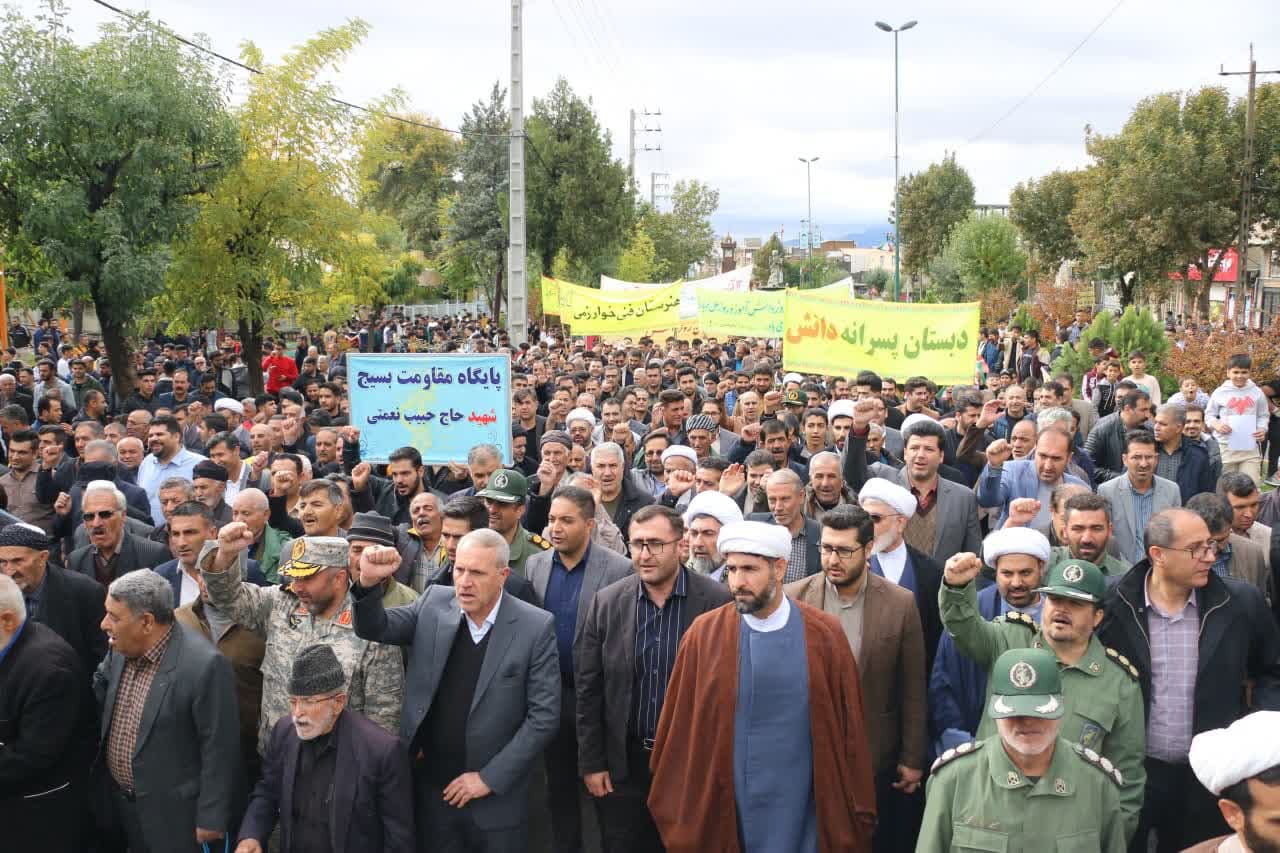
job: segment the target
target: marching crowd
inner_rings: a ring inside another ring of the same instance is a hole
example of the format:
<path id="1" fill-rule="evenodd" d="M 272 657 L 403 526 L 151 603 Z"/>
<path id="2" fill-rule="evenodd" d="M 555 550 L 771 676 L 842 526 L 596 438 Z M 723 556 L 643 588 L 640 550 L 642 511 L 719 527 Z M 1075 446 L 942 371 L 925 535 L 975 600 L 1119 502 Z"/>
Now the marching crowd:
<path id="1" fill-rule="evenodd" d="M 59 853 L 506 851 L 1125 851 L 1280 851 L 1280 491 L 1263 491 L 1263 445 L 1274 445 L 1271 393 L 1246 353 L 1231 356 L 1215 389 L 1186 378 L 1167 401 L 1143 354 L 1084 340 L 1095 362 L 1085 377 L 1053 373 L 1038 334 L 1001 323 L 981 332 L 978 381 L 941 388 L 927 376 L 811 376 L 783 370 L 780 344 L 758 339 L 576 339 L 545 328 L 517 347 L 490 319 L 378 316 L 296 342 L 269 341 L 261 360 L 266 392 L 254 395 L 239 340 L 158 337 L 139 347 L 134 388 L 122 395 L 94 340 L 65 341 L 43 321 L 33 337 L 34 365 L 10 349 L 0 376 L 0 823 L 5 850 Z M 511 353 L 511 454 L 485 443 L 440 466 L 405 446 L 376 463 L 361 458 L 360 428 L 349 421 L 348 352 Z M 1060 339 L 1075 344 L 1090 320 L 1082 311 Z"/>

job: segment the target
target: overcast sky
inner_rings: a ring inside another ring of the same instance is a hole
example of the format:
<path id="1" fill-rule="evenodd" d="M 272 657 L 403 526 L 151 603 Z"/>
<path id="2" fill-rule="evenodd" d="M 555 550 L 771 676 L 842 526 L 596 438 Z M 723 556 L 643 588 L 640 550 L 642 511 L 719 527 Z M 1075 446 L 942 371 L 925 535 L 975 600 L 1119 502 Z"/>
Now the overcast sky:
<path id="1" fill-rule="evenodd" d="M 592 101 L 620 159 L 626 160 L 629 108 L 661 110 L 661 133 L 642 134 L 638 145 L 661 145 L 663 151 L 637 154 L 637 179 L 647 193 L 651 171 L 707 181 L 722 192 L 716 224 L 752 233 L 755 223 L 785 224 L 790 238 L 805 215 L 805 167 L 795 158 L 818 156 L 813 172 L 813 219 L 825 227 L 882 222 L 893 196 L 893 37 L 873 28 L 878 17 L 895 25 L 918 18 L 919 26 L 901 35 L 902 173 L 915 172 L 953 150 L 975 180 L 978 202 L 1005 203 L 1014 183 L 1084 161 L 1084 126 L 1113 133 L 1145 94 L 1225 83 L 1235 95 L 1245 92 L 1242 78 L 1218 78 L 1219 65 L 1246 68 L 1247 37 L 1259 45 L 1259 69 L 1280 68 L 1280 22 L 1273 0 L 1220 0 L 1208 5 L 1187 0 L 1125 0 L 1080 51 L 1019 110 L 987 129 L 1055 67 L 1116 7 L 1116 0 L 902 0 L 877 4 L 854 0 L 525 0 L 525 110 L 561 76 Z M 503 0 L 363 0 L 359 3 L 330 0 L 134 1 L 128 7 L 147 10 L 181 34 L 206 33 L 216 49 L 236 56 L 240 41 L 251 38 L 272 58 L 317 30 L 359 14 L 373 31 L 340 75 L 339 86 L 348 100 L 364 101 L 401 86 L 414 107 L 455 128 L 469 105 L 509 78 L 509 4 Z M 87 0 L 69 0 L 76 35 L 86 41 L 111 13 Z M 35 10 L 37 0 L 18 0 L 20 9 Z"/>

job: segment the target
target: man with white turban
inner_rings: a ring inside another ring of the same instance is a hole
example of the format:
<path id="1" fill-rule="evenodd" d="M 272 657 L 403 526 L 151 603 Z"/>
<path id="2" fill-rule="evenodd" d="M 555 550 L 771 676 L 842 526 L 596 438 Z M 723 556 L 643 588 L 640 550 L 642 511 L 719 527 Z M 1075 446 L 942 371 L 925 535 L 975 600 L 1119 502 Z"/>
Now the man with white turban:
<path id="1" fill-rule="evenodd" d="M 680 644 L 654 741 L 649 808 L 667 850 L 673 853 L 757 851 L 868 850 L 875 821 L 874 786 L 856 663 L 839 621 L 815 608 L 790 601 L 781 590 L 791 546 L 791 533 L 779 525 L 754 520 L 724 524 L 717 539 L 734 601 L 697 619 Z"/>
<path id="2" fill-rule="evenodd" d="M 1185 853 L 1275 853 L 1280 850 L 1280 711 L 1258 711 L 1236 721 L 1226 728 L 1204 731 L 1193 738 L 1188 757 L 1192 769 L 1203 786 L 1217 797 L 1219 810 L 1234 833 L 1208 840 L 1188 849 Z"/>
<path id="3" fill-rule="evenodd" d="M 731 497 L 718 491 L 705 491 L 693 496 L 684 514 L 686 537 L 689 547 L 688 568 L 696 572 L 709 575 L 718 581 L 723 579 L 723 558 L 717 546 L 718 537 L 723 525 L 743 521 L 742 511 Z"/>

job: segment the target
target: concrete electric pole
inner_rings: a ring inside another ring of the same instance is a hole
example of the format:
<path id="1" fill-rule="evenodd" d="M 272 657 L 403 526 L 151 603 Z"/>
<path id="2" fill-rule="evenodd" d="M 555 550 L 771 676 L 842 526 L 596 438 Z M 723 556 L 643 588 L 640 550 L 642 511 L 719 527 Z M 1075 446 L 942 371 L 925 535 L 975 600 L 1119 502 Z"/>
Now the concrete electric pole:
<path id="1" fill-rule="evenodd" d="M 511 0 L 511 68 L 510 91 L 509 185 L 509 244 L 507 258 L 508 321 L 507 328 L 512 346 L 527 342 L 528 330 L 526 261 L 527 257 L 526 234 L 525 161 L 523 119 L 523 99 L 522 0 Z"/>

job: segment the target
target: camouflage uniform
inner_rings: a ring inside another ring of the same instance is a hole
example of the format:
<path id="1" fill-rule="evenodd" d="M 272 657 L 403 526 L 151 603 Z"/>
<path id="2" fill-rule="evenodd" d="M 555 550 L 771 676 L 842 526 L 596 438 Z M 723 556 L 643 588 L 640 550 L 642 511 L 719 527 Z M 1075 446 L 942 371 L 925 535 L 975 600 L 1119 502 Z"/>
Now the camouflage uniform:
<path id="1" fill-rule="evenodd" d="M 283 587 L 260 587 L 241 581 L 245 568 L 245 553 L 241 552 L 238 560 L 224 572 L 207 571 L 218 544 L 207 541 L 198 560 L 211 603 L 231 620 L 266 637 L 266 646 L 262 664 L 263 682 L 258 744 L 259 752 L 264 754 L 274 723 L 290 713 L 288 683 L 297 651 L 319 642 L 332 646 L 349 679 L 347 704 L 393 735 L 398 735 L 404 680 L 404 663 L 398 647 L 371 642 L 358 638 L 353 629 L 352 599 L 349 592 L 338 612 L 329 621 L 312 617 L 295 595 Z M 312 556 L 308 540 L 328 541 L 332 537 L 306 537 L 294 541 L 291 551 L 282 554 L 282 573 L 292 553 L 295 559 Z M 341 566 L 347 566 L 346 540 L 332 539 L 341 543 Z"/>

